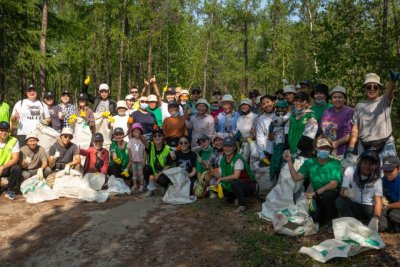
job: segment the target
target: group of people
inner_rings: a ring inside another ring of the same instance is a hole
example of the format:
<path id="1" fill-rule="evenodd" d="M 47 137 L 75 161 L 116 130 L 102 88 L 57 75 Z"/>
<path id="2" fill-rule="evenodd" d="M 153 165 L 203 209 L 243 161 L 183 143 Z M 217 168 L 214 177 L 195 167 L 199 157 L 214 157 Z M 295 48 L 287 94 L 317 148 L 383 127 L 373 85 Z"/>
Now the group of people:
<path id="1" fill-rule="evenodd" d="M 400 78 L 398 72 L 390 71 L 390 78 L 384 91 L 379 75 L 372 73 L 366 74 L 363 88 L 366 99 L 353 108 L 347 105 L 347 90 L 341 86 L 336 86 L 331 89 L 326 85 L 305 81 L 296 85 L 287 85 L 273 94 L 262 95 L 256 90 L 251 91 L 248 98 L 243 98 L 238 102 L 226 91 L 214 90 L 209 101 L 202 97 L 202 89 L 193 86 L 190 91 L 179 87 L 168 87 L 160 92 L 155 76 L 145 83 L 143 90 L 134 85 L 124 100 L 112 101 L 108 84 L 100 84 L 96 97 L 89 95 L 86 90 L 78 95 L 74 104 L 72 93 L 66 90 L 62 93 L 58 105 L 53 92 L 47 90 L 41 102 L 36 86 L 31 85 L 25 90 L 26 98 L 14 104 L 10 117 L 8 105 L 4 101 L 4 95 L 0 94 L 0 177 L 8 177 L 9 181 L 5 196 L 12 200 L 16 198 L 14 189 L 24 180 L 35 175 L 48 179 L 58 171 L 73 168 L 84 173 L 99 173 L 124 178 L 131 186 L 133 192 L 146 192 L 145 196 L 152 196 L 157 186 L 167 188 L 172 181 L 162 172 L 169 168 L 179 166 L 185 169 L 190 180 L 192 194 L 201 197 L 208 195 L 213 198 L 215 194 L 207 189 L 214 185 L 221 185 L 225 200 L 236 204 L 235 213 L 247 210 L 246 198 L 257 193 L 257 184 L 254 173 L 256 168 L 269 166 L 271 180 L 277 182 L 283 165 L 288 164 L 291 176 L 296 181 L 304 180 L 308 188 L 306 195 L 311 202 L 315 202 L 315 208 L 310 210 L 313 219 L 317 222 L 330 224 L 333 219 L 339 216 L 349 216 L 357 218 L 374 229 L 386 230 L 398 227 L 400 220 L 400 168 L 392 132 L 391 113 L 395 84 Z M 74 143 L 73 127 L 78 117 L 83 121 L 92 131 L 92 144 L 87 150 Z M 60 138 L 46 151 L 38 145 L 39 137 L 35 131 L 38 123 L 49 126 L 59 132 Z M 96 114 L 110 115 L 108 123 L 109 132 L 99 131 L 95 121 Z M 357 165 L 342 169 L 342 160 L 351 156 L 358 157 Z M 104 147 L 104 134 L 110 134 L 112 141 L 109 147 Z M 303 163 L 299 169 L 295 167 L 294 161 L 301 158 Z M 85 162 L 81 165 L 81 156 L 86 156 Z"/>

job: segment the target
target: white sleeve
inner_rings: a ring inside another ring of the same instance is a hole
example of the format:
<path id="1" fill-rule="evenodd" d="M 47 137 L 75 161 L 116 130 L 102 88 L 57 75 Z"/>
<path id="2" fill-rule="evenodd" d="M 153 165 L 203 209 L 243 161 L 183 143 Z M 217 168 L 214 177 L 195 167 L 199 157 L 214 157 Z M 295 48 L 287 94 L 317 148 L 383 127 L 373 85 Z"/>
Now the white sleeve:
<path id="1" fill-rule="evenodd" d="M 14 105 L 13 110 L 11 115 L 13 116 L 17 113 L 16 112 L 20 113 L 21 103 L 21 101 L 19 101 Z"/>
<path id="2" fill-rule="evenodd" d="M 348 166 L 350 167 L 347 167 L 344 173 L 343 177 L 342 188 L 349 188 L 350 186 L 350 182 L 352 179 L 354 172 L 354 167 L 352 166 Z"/>
<path id="3" fill-rule="evenodd" d="M 18 143 L 17 141 L 12 150 L 12 153 L 19 153 L 20 151 L 19 141 Z"/>
<path id="4" fill-rule="evenodd" d="M 375 182 L 374 187 L 374 196 L 383 196 L 382 180 L 383 179 L 379 179 Z"/>
<path id="5" fill-rule="evenodd" d="M 259 118 L 256 128 L 256 142 L 258 146 L 261 150 L 265 150 L 266 144 L 266 140 L 267 138 L 265 132 L 264 125 L 263 121 L 264 121 L 262 117 Z"/>
<path id="6" fill-rule="evenodd" d="M 179 105 L 179 115 L 182 115 L 180 116 L 184 115 L 183 109 L 182 106 Z"/>
<path id="7" fill-rule="evenodd" d="M 243 170 L 244 168 L 244 164 L 242 160 L 240 159 L 239 159 L 235 162 L 234 169 L 235 170 Z"/>
<path id="8" fill-rule="evenodd" d="M 48 105 L 46 105 L 42 102 L 41 102 L 43 105 L 43 110 L 45 119 L 46 118 L 50 118 L 50 115 L 49 110 L 47 106 Z"/>

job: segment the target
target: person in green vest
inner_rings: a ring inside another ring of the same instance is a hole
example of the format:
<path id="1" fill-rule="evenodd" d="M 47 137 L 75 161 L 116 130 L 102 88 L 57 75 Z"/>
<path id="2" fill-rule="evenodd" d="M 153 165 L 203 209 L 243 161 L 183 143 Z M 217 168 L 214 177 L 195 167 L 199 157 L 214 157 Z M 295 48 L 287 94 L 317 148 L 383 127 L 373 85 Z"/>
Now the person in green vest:
<path id="1" fill-rule="evenodd" d="M 332 104 L 328 102 L 329 98 L 329 89 L 327 85 L 323 84 L 317 84 L 311 94 L 311 96 L 314 100 L 314 104 L 310 109 L 314 111 L 315 112 L 315 116 L 318 123 L 318 125 L 320 125 L 322 117 L 326 109 L 331 107 L 333 106 Z"/>
<path id="2" fill-rule="evenodd" d="M 16 198 L 15 192 L 13 190 L 15 186 L 17 186 L 20 180 L 22 171 L 20 166 L 18 165 L 20 148 L 18 142 L 16 138 L 10 135 L 10 124 L 6 121 L 1 121 L 0 124 L 0 177 L 8 177 L 8 183 L 7 188 L 5 196 L 11 200 L 15 200 Z"/>
<path id="3" fill-rule="evenodd" d="M 161 128 L 158 127 L 153 130 L 153 141 L 144 143 L 148 157 L 147 165 L 144 167 L 143 174 L 144 178 L 146 182 L 148 191 L 145 195 L 147 197 L 153 196 L 156 188 L 155 183 L 156 183 L 165 188 L 167 188 L 171 182 L 169 178 L 164 174 L 163 175 L 163 170 L 165 170 L 172 166 L 176 157 L 175 152 L 171 150 L 169 146 L 164 143 L 164 134 Z"/>
<path id="4" fill-rule="evenodd" d="M 329 232 L 331 230 L 332 224 L 332 220 L 338 217 L 335 202 L 338 196 L 342 181 L 342 170 L 341 163 L 339 160 L 329 157 L 334 148 L 332 141 L 327 138 L 323 137 L 318 139 L 315 146 L 316 150 L 316 156 L 305 161 L 298 171 L 295 170 L 291 156 L 289 151 L 285 151 L 283 157 L 288 163 L 289 170 L 292 178 L 295 182 L 300 181 L 305 179 L 309 181 L 312 187 L 312 192 L 304 193 L 311 203 L 311 201 L 315 203 L 314 207 L 310 209 L 311 216 L 315 222 L 322 223 L 326 223 Z"/>
<path id="5" fill-rule="evenodd" d="M 249 165 L 237 151 L 236 139 L 232 137 L 225 137 L 223 141 L 223 147 L 224 155 L 220 162 L 219 173 L 220 177 L 218 178 L 217 183 L 222 185 L 224 197 L 229 201 L 236 200 L 237 198 L 238 208 L 233 212 L 239 213 L 243 212 L 247 209 L 245 197 L 249 197 L 256 192 L 257 184 L 254 174 L 251 170 Z"/>
<path id="6" fill-rule="evenodd" d="M 295 109 L 291 113 L 289 120 L 285 126 L 285 150 L 289 149 L 291 154 L 293 158 L 300 156 L 307 158 L 313 157 L 314 142 L 318 129 L 318 124 L 315 115 L 314 111 L 307 108 L 309 104 L 310 99 L 308 94 L 302 92 L 296 94 L 293 102 Z"/>
<path id="7" fill-rule="evenodd" d="M 0 90 L 0 121 L 4 121 L 9 122 L 10 118 L 10 106 L 5 102 L 4 101 L 4 92 Z"/>

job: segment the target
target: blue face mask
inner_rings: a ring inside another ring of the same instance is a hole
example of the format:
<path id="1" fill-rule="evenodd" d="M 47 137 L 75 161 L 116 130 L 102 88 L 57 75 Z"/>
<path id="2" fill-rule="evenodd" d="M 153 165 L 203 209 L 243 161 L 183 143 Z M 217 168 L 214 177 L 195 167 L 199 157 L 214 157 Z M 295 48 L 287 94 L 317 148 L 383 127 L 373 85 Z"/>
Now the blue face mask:
<path id="1" fill-rule="evenodd" d="M 293 111 L 295 115 L 300 115 L 304 113 L 304 109 L 298 110 L 299 109 L 294 109 Z"/>
<path id="2" fill-rule="evenodd" d="M 321 159 L 327 159 L 329 157 L 330 153 L 330 151 L 328 150 L 318 150 L 317 153 L 317 157 Z"/>
<path id="3" fill-rule="evenodd" d="M 146 110 L 148 108 L 148 104 L 146 103 L 140 103 L 140 107 L 142 110 Z"/>

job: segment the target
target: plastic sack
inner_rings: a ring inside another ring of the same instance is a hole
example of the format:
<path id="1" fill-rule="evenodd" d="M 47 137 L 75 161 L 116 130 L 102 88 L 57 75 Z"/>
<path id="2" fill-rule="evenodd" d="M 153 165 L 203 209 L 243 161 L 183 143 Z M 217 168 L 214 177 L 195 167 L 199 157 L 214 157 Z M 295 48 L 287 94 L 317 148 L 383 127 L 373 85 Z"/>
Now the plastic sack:
<path id="1" fill-rule="evenodd" d="M 48 156 L 48 154 L 49 150 L 51 146 L 59 140 L 60 133 L 58 132 L 54 129 L 50 127 L 44 125 L 40 123 L 38 123 L 36 127 L 36 129 L 35 133 L 39 141 L 38 140 L 38 145 L 44 148 Z"/>
<path id="2" fill-rule="evenodd" d="M 78 117 L 76 122 L 74 126 L 74 143 L 80 148 L 85 149 L 89 148 L 90 145 L 92 140 L 92 134 L 91 130 L 89 126 L 82 118 Z M 81 157 L 81 164 L 84 166 L 85 161 L 86 157 L 82 156 Z"/>
<path id="3" fill-rule="evenodd" d="M 38 203 L 51 200 L 58 199 L 58 197 L 54 191 L 49 187 L 43 179 L 37 179 L 36 175 L 26 180 L 21 184 L 20 189 L 23 194 L 24 198 L 25 196 L 28 203 Z"/>
<path id="4" fill-rule="evenodd" d="M 270 171 L 270 167 L 261 167 L 263 168 L 258 167 L 258 162 L 259 164 L 258 160 L 253 166 L 254 166 L 253 169 L 254 175 L 255 173 L 256 180 L 259 186 L 259 194 L 266 194 L 269 189 L 275 184 L 272 180 L 271 182 Z"/>
<path id="5" fill-rule="evenodd" d="M 341 160 L 342 170 L 344 171 L 347 167 L 352 166 L 356 166 L 357 164 L 357 157 L 358 156 L 350 154 L 352 155 L 349 155 L 344 159 Z"/>
<path id="6" fill-rule="evenodd" d="M 106 201 L 108 197 L 108 192 L 98 192 L 91 188 L 90 189 L 90 184 L 87 180 L 83 181 L 82 175 L 78 170 L 71 169 L 69 174 L 65 174 L 64 170 L 60 171 L 56 173 L 56 177 L 53 188 L 54 192 L 60 197 L 75 198 L 91 202 L 94 201 L 101 203 Z"/>
<path id="7" fill-rule="evenodd" d="M 111 175 L 108 179 L 108 189 L 105 191 L 111 195 L 129 195 L 131 194 L 131 190 L 130 189 L 125 183 L 123 179 L 119 178 L 117 178 L 113 175 Z"/>
<path id="8" fill-rule="evenodd" d="M 106 177 L 104 174 L 100 173 L 87 173 L 83 178 L 83 182 L 87 187 L 92 188 L 92 189 L 97 191 L 101 190 L 105 182 L 106 178 Z"/>
<path id="9" fill-rule="evenodd" d="M 304 236 L 315 234 L 318 232 L 318 225 L 314 223 L 312 219 L 308 213 L 308 206 L 307 201 L 303 193 L 299 199 L 297 205 L 293 205 L 275 213 L 273 220 L 273 224 L 275 232 L 286 235 L 291 236 L 306 235 Z"/>
<path id="10" fill-rule="evenodd" d="M 111 131 L 108 127 L 108 122 L 109 122 L 108 118 L 104 118 L 103 115 L 103 113 L 94 113 L 96 134 L 97 133 L 102 133 L 104 139 L 103 146 L 104 148 L 108 149 L 111 144 Z"/>
<path id="11" fill-rule="evenodd" d="M 250 144 L 247 142 L 243 142 L 239 151 L 239 154 L 242 155 L 243 158 L 247 161 L 249 161 L 250 157 L 250 152 L 251 154 L 250 148 Z"/>
<path id="12" fill-rule="evenodd" d="M 344 258 L 355 255 L 364 251 L 372 249 L 380 249 L 386 247 L 378 232 L 372 230 L 354 218 L 346 217 L 332 220 L 335 239 L 329 239 L 324 241 L 318 245 L 310 247 L 302 247 L 299 252 L 310 256 L 319 262 L 324 263 L 333 258 L 338 257 L 342 257 Z"/>
<path id="13" fill-rule="evenodd" d="M 299 195 L 299 193 L 303 187 L 303 181 L 294 182 L 291 176 L 287 163 L 286 163 L 281 170 L 279 178 L 277 183 L 274 187 L 266 197 L 266 201 L 262 205 L 262 212 L 258 213 L 260 217 L 267 220 L 272 221 L 276 212 L 283 210 L 287 208 L 295 205 L 295 194 Z M 295 160 L 294 165 L 295 169 L 298 170 L 304 161 L 304 158 L 300 157 L 300 158 Z"/>
<path id="14" fill-rule="evenodd" d="M 194 202 L 198 199 L 194 196 L 190 196 L 190 180 L 187 173 L 184 168 L 178 167 L 171 168 L 162 172 L 171 180 L 172 185 L 169 186 L 163 198 L 163 202 L 171 204 L 189 204 Z"/>

